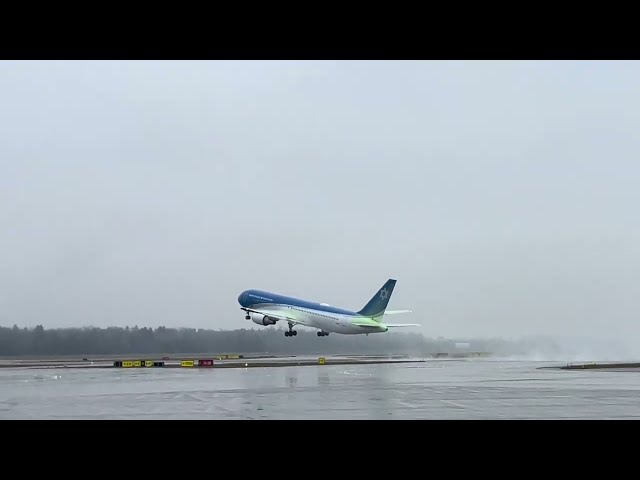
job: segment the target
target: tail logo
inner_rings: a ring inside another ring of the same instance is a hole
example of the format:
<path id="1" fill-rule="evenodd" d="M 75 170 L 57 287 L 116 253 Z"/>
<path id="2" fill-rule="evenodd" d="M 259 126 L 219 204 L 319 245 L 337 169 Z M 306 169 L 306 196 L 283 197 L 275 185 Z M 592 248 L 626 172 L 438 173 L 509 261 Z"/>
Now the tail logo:
<path id="1" fill-rule="evenodd" d="M 388 298 L 388 292 L 386 288 L 382 288 L 380 292 L 380 297 L 382 300 L 386 300 L 384 299 Z"/>

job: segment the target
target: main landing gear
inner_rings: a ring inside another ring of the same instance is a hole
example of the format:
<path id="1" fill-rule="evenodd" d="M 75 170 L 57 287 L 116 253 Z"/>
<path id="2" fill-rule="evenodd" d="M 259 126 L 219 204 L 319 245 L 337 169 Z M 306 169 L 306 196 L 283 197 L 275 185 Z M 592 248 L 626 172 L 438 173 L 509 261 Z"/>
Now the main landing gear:
<path id="1" fill-rule="evenodd" d="M 295 336 L 297 335 L 297 331 L 293 330 L 293 323 L 289 323 L 289 330 L 284 332 L 286 337 Z"/>
<path id="2" fill-rule="evenodd" d="M 319 337 L 328 336 L 329 334 L 329 332 L 319 331 L 317 333 L 318 338 Z"/>

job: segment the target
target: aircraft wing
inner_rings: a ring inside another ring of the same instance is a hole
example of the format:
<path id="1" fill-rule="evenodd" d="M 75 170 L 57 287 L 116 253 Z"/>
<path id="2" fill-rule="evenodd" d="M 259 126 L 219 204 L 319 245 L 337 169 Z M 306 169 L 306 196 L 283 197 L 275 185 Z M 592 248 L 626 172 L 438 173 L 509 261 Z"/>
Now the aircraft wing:
<path id="1" fill-rule="evenodd" d="M 263 311 L 247 308 L 240 308 L 248 313 L 255 313 L 267 316 L 277 321 L 284 321 L 302 325 L 302 322 L 291 316 L 280 313 L 276 314 L 272 312 L 267 311 Z"/>

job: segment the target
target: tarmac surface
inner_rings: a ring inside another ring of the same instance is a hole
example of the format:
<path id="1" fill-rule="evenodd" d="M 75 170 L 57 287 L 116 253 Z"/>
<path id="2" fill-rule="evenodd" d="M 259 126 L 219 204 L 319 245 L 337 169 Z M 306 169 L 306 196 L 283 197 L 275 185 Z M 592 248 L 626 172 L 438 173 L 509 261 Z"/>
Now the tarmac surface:
<path id="1" fill-rule="evenodd" d="M 295 356 L 279 357 L 264 355 L 225 355 L 218 357 L 214 355 L 196 355 L 182 354 L 178 356 L 153 356 L 137 355 L 125 357 L 117 356 L 82 358 L 77 356 L 61 357 L 45 357 L 34 359 L 17 358 L 5 359 L 0 359 L 0 368 L 29 368 L 33 369 L 50 368 L 114 368 L 116 360 L 130 365 L 118 365 L 117 368 L 186 368 L 181 362 L 185 361 L 192 362 L 189 368 L 204 368 L 197 365 L 200 359 L 213 360 L 214 364 L 205 368 L 233 368 L 301 366 L 314 366 L 319 364 L 321 359 L 326 365 L 339 365 L 411 362 L 424 362 L 424 359 L 412 359 L 404 355 L 383 356 L 379 355 L 332 355 L 324 357 L 310 356 Z M 158 362 L 163 365 L 157 367 L 150 365 Z M 134 365 L 135 361 L 139 361 L 140 365 Z M 151 363 L 147 367 L 146 362 Z"/>
<path id="2" fill-rule="evenodd" d="M 0 368 L 0 419 L 636 419 L 640 418 L 640 376 L 638 371 L 581 369 L 569 370 L 539 368 L 547 366 L 558 366 L 560 362 L 529 362 L 482 359 L 444 360 L 430 359 L 414 363 L 369 363 L 360 358 L 359 363 L 343 365 L 317 365 L 317 357 L 310 357 L 307 366 L 284 366 L 277 368 L 68 368 Z"/>

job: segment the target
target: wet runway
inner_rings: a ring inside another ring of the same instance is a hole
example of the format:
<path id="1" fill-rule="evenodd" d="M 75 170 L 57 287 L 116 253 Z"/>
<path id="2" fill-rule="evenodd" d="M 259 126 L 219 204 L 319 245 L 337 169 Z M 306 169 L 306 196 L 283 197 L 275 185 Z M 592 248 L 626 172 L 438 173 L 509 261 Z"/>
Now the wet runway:
<path id="1" fill-rule="evenodd" d="M 468 360 L 428 360 L 424 363 L 296 366 L 271 368 L 196 369 L 84 369 L 66 368 L 38 369 L 0 368 L 0 419 L 335 419 L 617 419 L 640 418 L 640 371 L 614 371 L 537 369 L 558 363 L 504 361 L 472 359 Z"/>

